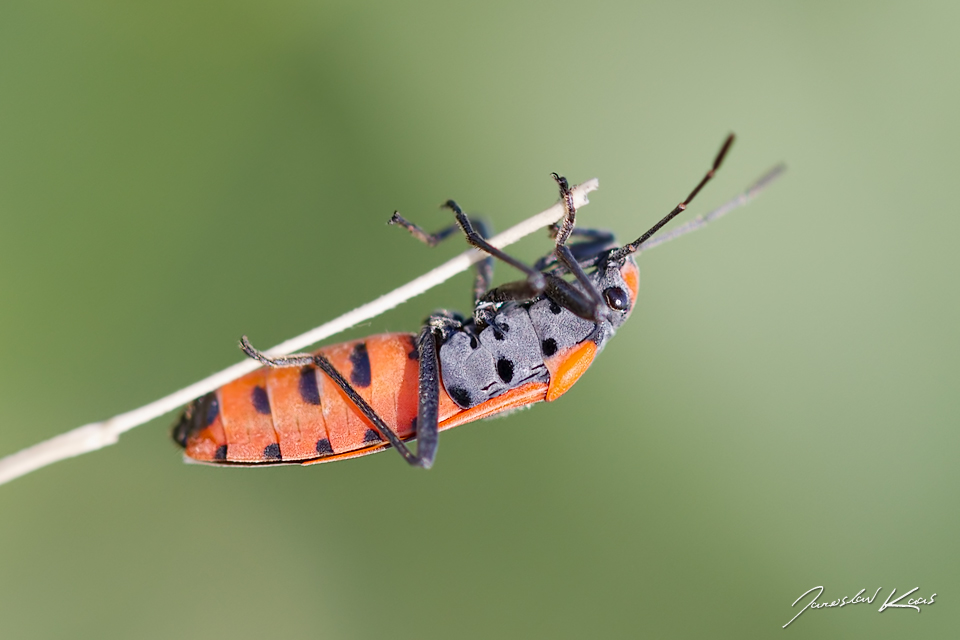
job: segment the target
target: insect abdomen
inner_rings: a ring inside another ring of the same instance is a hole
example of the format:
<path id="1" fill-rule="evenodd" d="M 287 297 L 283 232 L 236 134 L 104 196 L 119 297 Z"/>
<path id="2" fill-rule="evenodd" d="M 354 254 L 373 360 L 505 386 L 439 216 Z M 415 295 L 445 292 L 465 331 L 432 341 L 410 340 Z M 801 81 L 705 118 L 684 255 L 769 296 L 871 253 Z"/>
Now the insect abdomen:
<path id="1" fill-rule="evenodd" d="M 345 454 L 382 443 L 380 437 L 338 387 L 314 366 L 257 370 L 189 404 L 174 430 L 174 439 L 183 446 L 188 457 L 204 462 L 245 464 L 295 462 Z M 383 334 L 357 341 L 325 347 L 319 350 L 402 439 L 413 436 L 417 405 L 418 364 L 413 334 Z"/>

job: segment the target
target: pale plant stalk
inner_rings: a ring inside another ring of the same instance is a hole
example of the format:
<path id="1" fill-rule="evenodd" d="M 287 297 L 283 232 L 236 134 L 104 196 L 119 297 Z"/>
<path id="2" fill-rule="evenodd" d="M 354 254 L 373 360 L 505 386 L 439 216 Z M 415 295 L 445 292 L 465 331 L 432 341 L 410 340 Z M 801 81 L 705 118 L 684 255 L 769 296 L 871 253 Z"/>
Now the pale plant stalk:
<path id="1" fill-rule="evenodd" d="M 157 418 L 258 368 L 260 364 L 255 360 L 247 359 L 151 403 L 101 422 L 84 425 L 0 459 L 0 485 L 55 462 L 97 450 L 116 443 L 120 435 L 133 428 Z M 323 340 L 381 314 L 453 277 L 487 256 L 472 248 L 393 291 L 301 335 L 286 341 L 266 351 L 269 356 L 286 355 Z M 784 167 L 778 166 L 766 174 L 743 193 L 714 211 L 694 219 L 669 232 L 650 239 L 638 248 L 638 253 L 700 228 L 751 200 L 764 188 L 782 173 Z M 490 239 L 491 244 L 499 248 L 507 246 L 533 232 L 559 220 L 565 212 L 561 202 Z M 598 189 L 598 179 L 593 179 L 573 188 L 574 204 L 578 208 L 588 203 L 587 193 Z"/>

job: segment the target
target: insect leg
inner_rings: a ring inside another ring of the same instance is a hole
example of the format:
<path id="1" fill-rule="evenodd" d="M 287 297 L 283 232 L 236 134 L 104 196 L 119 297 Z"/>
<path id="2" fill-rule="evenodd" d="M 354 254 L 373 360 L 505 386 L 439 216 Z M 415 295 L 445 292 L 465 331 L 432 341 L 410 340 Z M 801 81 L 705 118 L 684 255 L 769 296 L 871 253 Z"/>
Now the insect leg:
<path id="1" fill-rule="evenodd" d="M 551 234 L 556 241 L 557 246 L 564 245 L 573 232 L 575 227 L 576 209 L 568 182 L 566 178 L 554 172 L 551 176 L 559 186 L 561 199 L 564 204 L 565 215 L 561 220 L 553 224 L 550 228 Z"/>
<path id="2" fill-rule="evenodd" d="M 566 243 L 575 228 L 576 211 L 571 190 L 566 179 L 553 172 L 552 176 L 559 186 L 561 199 L 564 204 L 565 216 L 555 227 L 556 231 L 556 243 L 555 254 L 559 262 L 573 275 L 583 290 L 579 297 L 584 299 L 575 301 L 593 312 L 580 317 L 600 322 L 607 311 L 600 294 L 595 285 L 589 278 L 576 257 Z"/>
<path id="3" fill-rule="evenodd" d="M 434 247 L 457 231 L 458 226 L 453 224 L 432 234 L 426 231 L 414 223 L 411 222 L 402 217 L 398 211 L 395 211 L 387 224 L 400 226 L 408 231 L 415 238 L 431 247 Z"/>
<path id="4" fill-rule="evenodd" d="M 459 225 L 455 223 L 433 234 L 427 232 L 417 225 L 407 220 L 395 211 L 388 224 L 401 226 L 417 239 L 431 247 L 435 246 L 458 230 Z M 493 257 L 488 257 L 475 264 L 476 273 L 473 292 L 475 305 L 488 290 L 493 276 Z M 481 237 L 485 239 L 489 237 L 490 233 L 486 224 L 482 220 L 474 219 L 471 222 Z"/>
<path id="5" fill-rule="evenodd" d="M 545 273 L 546 288 L 541 292 L 533 290 L 527 281 L 517 281 L 506 283 L 488 291 L 480 300 L 480 305 L 488 304 L 497 305 L 505 302 L 514 301 L 520 302 L 530 300 L 544 294 L 558 305 L 587 320 L 595 321 L 596 305 L 580 291 L 575 285 L 552 273 Z"/>
<path id="6" fill-rule="evenodd" d="M 449 199 L 443 206 L 454 212 L 458 224 L 466 237 L 469 244 L 482 251 L 514 267 L 527 275 L 527 280 L 533 289 L 543 291 L 546 285 L 544 275 L 539 271 L 527 265 L 490 244 L 474 229 L 470 221 L 455 201 Z"/>
<path id="7" fill-rule="evenodd" d="M 416 435 L 418 442 L 416 462 L 409 462 L 426 469 L 432 468 L 438 446 L 439 394 L 441 381 L 436 339 L 432 330 L 428 325 L 421 330 L 418 339 L 419 369 L 418 396 L 418 412 L 416 430 Z"/>
<path id="8" fill-rule="evenodd" d="M 309 354 L 296 354 L 281 356 L 269 357 L 262 352 L 254 348 L 249 341 L 245 334 L 241 339 L 240 345 L 245 354 L 252 359 L 259 361 L 263 365 L 276 368 L 308 366 L 314 364 L 315 355 Z"/>
<path id="9" fill-rule="evenodd" d="M 288 367 L 315 365 L 329 377 L 372 424 L 377 432 L 395 448 L 410 465 L 428 468 L 432 466 L 436 453 L 438 441 L 439 373 L 436 343 L 430 327 L 425 327 L 421 332 L 418 342 L 418 352 L 420 360 L 417 435 L 419 442 L 417 455 L 413 453 L 394 431 L 359 394 L 326 357 L 320 354 L 297 354 L 270 358 L 252 346 L 246 336 L 241 337 L 241 347 L 246 355 L 270 367 Z"/>

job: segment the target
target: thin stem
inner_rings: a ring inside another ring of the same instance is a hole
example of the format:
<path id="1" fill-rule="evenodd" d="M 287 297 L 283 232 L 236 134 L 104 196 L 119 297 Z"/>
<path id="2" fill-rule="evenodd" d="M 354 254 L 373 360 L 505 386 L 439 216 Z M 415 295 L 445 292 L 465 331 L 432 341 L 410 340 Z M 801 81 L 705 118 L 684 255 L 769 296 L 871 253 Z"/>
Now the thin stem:
<path id="1" fill-rule="evenodd" d="M 0 459 L 0 485 L 55 462 L 97 450 L 116 443 L 122 433 L 163 415 L 262 366 L 256 361 L 248 359 L 151 403 L 101 422 L 84 425 Z M 285 355 L 302 349 L 377 316 L 438 285 L 487 257 L 485 253 L 471 249 L 397 289 L 314 329 L 280 344 L 265 352 L 269 356 Z M 541 228 L 553 224 L 565 214 L 562 202 L 557 204 L 490 239 L 490 244 L 500 248 L 511 244 Z M 592 179 L 573 189 L 576 207 L 588 204 L 587 194 L 599 188 L 597 179 Z"/>

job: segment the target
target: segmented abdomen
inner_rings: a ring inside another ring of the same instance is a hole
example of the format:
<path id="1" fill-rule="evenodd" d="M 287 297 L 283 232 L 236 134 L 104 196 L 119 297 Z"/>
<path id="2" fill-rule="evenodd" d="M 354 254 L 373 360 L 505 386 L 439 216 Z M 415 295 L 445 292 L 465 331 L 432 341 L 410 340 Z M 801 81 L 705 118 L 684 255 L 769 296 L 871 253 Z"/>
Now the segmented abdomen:
<path id="1" fill-rule="evenodd" d="M 337 457 L 382 445 L 382 439 L 336 385 L 315 366 L 279 368 L 261 368 L 191 403 L 186 408 L 174 430 L 174 439 L 183 446 L 188 457 L 201 461 L 217 463 L 263 463 L 296 462 L 333 456 Z M 403 440 L 412 437 L 417 413 L 418 366 L 415 336 L 406 333 L 380 335 L 322 348 L 316 352 L 324 355 L 384 420 Z"/>

